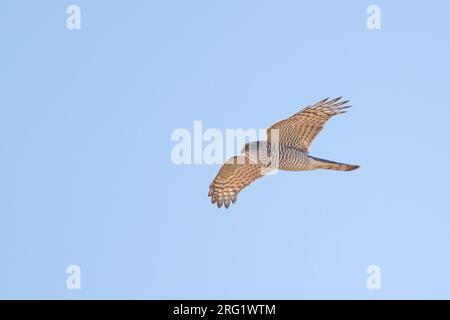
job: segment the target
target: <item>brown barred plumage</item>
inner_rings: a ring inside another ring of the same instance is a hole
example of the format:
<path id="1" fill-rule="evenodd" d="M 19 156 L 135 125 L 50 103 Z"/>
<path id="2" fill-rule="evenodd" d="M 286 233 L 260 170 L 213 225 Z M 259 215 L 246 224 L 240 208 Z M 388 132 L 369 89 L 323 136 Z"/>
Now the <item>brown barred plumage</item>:
<path id="1" fill-rule="evenodd" d="M 208 195 L 212 203 L 216 203 L 219 208 L 223 205 L 227 208 L 236 201 L 237 196 L 240 191 L 254 181 L 273 169 L 278 169 L 292 171 L 302 171 L 318 169 L 325 169 L 349 171 L 356 169 L 360 166 L 335 162 L 313 157 L 308 155 L 308 150 L 313 140 L 321 130 L 326 122 L 332 117 L 346 112 L 345 109 L 349 108 L 348 101 L 339 102 L 341 97 L 331 100 L 325 99 L 305 108 L 286 119 L 279 121 L 267 129 L 268 141 L 259 141 L 246 144 L 242 154 L 231 158 L 226 161 L 211 184 Z M 256 146 L 254 149 L 249 146 Z"/>

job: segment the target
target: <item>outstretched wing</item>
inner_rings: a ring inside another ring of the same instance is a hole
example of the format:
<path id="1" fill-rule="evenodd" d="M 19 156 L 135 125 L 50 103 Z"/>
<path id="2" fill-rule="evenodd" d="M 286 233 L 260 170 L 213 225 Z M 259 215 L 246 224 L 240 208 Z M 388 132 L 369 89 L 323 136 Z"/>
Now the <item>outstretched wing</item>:
<path id="1" fill-rule="evenodd" d="M 220 169 L 217 175 L 211 184 L 209 188 L 210 189 L 208 194 L 211 198 L 211 203 L 216 203 L 219 208 L 224 204 L 227 209 L 230 205 L 230 202 L 236 203 L 237 194 L 244 188 L 257 179 L 263 176 L 266 171 L 271 169 L 260 164 L 256 164 L 250 163 L 250 160 L 244 155 L 240 155 L 238 156 L 232 157 L 225 162 Z"/>
<path id="2" fill-rule="evenodd" d="M 345 113 L 343 110 L 348 108 L 351 106 L 342 106 L 350 101 L 337 102 L 343 97 L 341 97 L 328 101 L 328 98 L 318 102 L 311 106 L 305 108 L 286 119 L 280 121 L 271 126 L 267 131 L 267 138 L 269 142 L 276 143 L 275 139 L 278 139 L 279 143 L 285 145 L 307 152 L 311 143 L 321 130 L 326 122 L 332 117 L 338 114 Z"/>

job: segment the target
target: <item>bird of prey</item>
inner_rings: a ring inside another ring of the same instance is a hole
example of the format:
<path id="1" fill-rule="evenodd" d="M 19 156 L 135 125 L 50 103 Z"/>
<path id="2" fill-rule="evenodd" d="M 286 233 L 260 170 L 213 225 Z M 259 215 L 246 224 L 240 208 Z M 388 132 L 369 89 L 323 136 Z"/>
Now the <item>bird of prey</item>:
<path id="1" fill-rule="evenodd" d="M 245 144 L 240 155 L 229 158 L 222 166 L 210 186 L 208 195 L 212 203 L 216 203 L 219 208 L 223 205 L 228 208 L 231 202 L 235 203 L 239 192 L 255 180 L 262 177 L 272 170 L 277 169 L 291 171 L 306 171 L 318 169 L 325 169 L 349 171 L 359 168 L 359 166 L 326 160 L 310 156 L 308 150 L 313 140 L 321 130 L 326 122 L 333 116 L 344 113 L 350 106 L 346 105 L 349 101 L 340 101 L 341 97 L 331 100 L 325 99 L 306 107 L 293 115 L 276 123 L 267 129 L 267 141 L 255 141 Z"/>

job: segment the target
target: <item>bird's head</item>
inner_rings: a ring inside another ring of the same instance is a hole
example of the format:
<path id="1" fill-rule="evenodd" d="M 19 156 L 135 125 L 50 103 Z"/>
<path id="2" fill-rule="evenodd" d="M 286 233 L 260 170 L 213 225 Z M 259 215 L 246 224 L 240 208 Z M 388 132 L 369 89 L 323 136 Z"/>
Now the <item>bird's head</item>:
<path id="1" fill-rule="evenodd" d="M 260 142 L 258 141 L 254 141 L 252 142 L 246 143 L 243 147 L 241 151 L 242 154 L 256 154 L 259 148 L 260 144 Z"/>
<path id="2" fill-rule="evenodd" d="M 268 149 L 268 145 L 266 141 L 255 141 L 247 143 L 246 143 L 242 149 L 241 153 L 246 155 L 249 159 L 251 159 L 256 162 L 254 163 L 266 162 L 269 156 L 270 151 Z"/>

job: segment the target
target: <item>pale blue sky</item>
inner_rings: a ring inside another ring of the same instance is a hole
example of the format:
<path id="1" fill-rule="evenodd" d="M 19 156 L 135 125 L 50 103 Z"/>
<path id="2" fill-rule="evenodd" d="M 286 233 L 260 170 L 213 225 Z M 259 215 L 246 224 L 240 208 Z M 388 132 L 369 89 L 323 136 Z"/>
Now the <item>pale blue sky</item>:
<path id="1" fill-rule="evenodd" d="M 238 298 L 298 299 L 305 298 L 450 298 L 450 239 L 449 168 L 450 107 L 448 101 L 450 65 L 450 5 L 449 1 L 263 1 L 8 1 L 0 4 L 0 153 L 0 298 Z M 297 111 L 300 107 L 326 97 L 342 96 L 352 100 L 353 107 L 346 115 L 333 118 L 311 148 L 311 154 L 328 159 L 360 164 L 362 169 L 352 172 L 319 171 L 302 173 L 282 173 L 262 179 L 241 193 L 236 204 L 226 211 L 211 205 L 206 192 L 219 166 L 195 165 L 174 166 L 170 159 L 172 130 L 179 128 L 192 130 L 194 120 L 202 120 L 205 128 L 263 128 Z M 66 7 L 71 3 L 81 6 L 82 30 L 69 31 L 66 27 Z M 82 269 L 82 290 L 73 291 L 66 289 L 66 268 L 73 263 Z M 382 290 L 371 291 L 366 288 L 366 268 L 374 263 L 382 269 Z M 381 6 L 382 30 L 366 29 L 366 7 L 371 4 Z"/>

